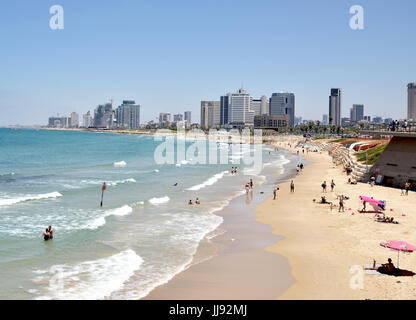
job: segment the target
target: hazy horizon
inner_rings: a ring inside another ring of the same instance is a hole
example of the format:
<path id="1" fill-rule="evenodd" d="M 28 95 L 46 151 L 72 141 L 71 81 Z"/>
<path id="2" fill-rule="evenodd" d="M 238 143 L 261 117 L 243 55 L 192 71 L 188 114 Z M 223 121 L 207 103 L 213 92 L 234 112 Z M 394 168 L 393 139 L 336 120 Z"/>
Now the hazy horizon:
<path id="1" fill-rule="evenodd" d="M 296 97 L 296 115 L 308 120 L 322 120 L 322 114 L 328 114 L 328 98 L 331 88 L 342 88 L 342 116 L 349 116 L 349 110 L 353 104 L 364 104 L 365 115 L 388 117 L 396 119 L 407 117 L 407 83 L 416 81 L 416 43 L 414 39 L 416 2 L 408 0 L 397 3 L 382 1 L 341 1 L 319 0 L 312 3 L 305 1 L 219 1 L 202 2 L 188 1 L 118 2 L 45 0 L 0 3 L 0 35 L 4 49 L 0 53 L 1 78 L 0 83 L 0 126 L 15 125 L 46 125 L 50 115 L 69 115 L 73 110 L 81 115 L 112 99 L 114 108 L 124 100 L 132 99 L 141 105 L 141 123 L 155 120 L 160 112 L 181 113 L 192 110 L 192 122 L 199 122 L 200 100 L 218 100 L 220 95 L 237 90 L 242 84 L 254 98 L 282 91 L 294 92 Z M 50 7 L 57 4 L 64 8 L 64 30 L 53 30 L 49 27 Z M 352 30 L 349 25 L 351 5 L 360 4 L 364 10 L 364 30 Z"/>

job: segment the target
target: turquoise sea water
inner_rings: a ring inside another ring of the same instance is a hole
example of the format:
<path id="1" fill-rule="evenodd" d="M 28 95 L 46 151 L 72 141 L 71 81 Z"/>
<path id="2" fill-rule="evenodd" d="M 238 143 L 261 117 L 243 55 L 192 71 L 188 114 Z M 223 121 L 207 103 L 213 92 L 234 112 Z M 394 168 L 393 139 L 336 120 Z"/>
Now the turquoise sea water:
<path id="1" fill-rule="evenodd" d="M 226 207 L 231 199 L 244 192 L 244 184 L 251 178 L 257 186 L 265 180 L 265 176 L 288 163 L 290 156 L 286 153 L 264 146 L 262 153 L 264 168 L 260 174 L 244 174 L 244 164 L 190 164 L 188 159 L 179 164 L 157 165 L 154 159 L 155 148 L 160 144 L 153 136 L 103 133 L 0 129 L 0 283 L 0 299 L 135 299 L 143 297 L 155 287 L 169 280 L 191 262 L 199 242 L 222 223 L 222 218 L 214 213 Z M 55 229 L 55 239 L 44 243 L 41 234 L 49 224 Z M 237 161 L 250 147 L 242 143 L 240 152 L 229 155 L 229 160 Z M 107 183 L 103 208 L 99 206 L 102 181 Z M 201 198 L 201 205 L 188 206 L 188 201 L 197 197 Z M 239 166 L 238 176 L 229 174 L 231 166 Z M 217 144 L 215 148 L 229 148 L 227 144 Z"/>

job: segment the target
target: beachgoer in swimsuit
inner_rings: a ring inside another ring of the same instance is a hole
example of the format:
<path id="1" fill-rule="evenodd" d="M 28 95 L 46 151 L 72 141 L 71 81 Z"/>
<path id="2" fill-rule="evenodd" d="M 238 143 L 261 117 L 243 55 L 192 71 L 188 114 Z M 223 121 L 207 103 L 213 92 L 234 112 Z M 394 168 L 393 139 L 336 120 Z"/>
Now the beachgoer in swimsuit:
<path id="1" fill-rule="evenodd" d="M 42 235 L 43 235 L 45 241 L 52 239 L 50 237 L 50 232 L 49 234 L 48 228 L 46 228 Z"/>

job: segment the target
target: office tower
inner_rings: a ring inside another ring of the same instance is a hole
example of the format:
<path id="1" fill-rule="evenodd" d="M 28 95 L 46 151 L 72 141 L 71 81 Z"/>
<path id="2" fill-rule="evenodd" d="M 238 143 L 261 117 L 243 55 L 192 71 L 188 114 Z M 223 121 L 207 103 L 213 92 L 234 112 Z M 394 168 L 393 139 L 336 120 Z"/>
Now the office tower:
<path id="1" fill-rule="evenodd" d="M 269 113 L 269 99 L 264 95 L 263 95 L 260 100 L 261 100 L 260 113 L 262 115 L 268 115 Z"/>
<path id="2" fill-rule="evenodd" d="M 176 114 L 173 116 L 173 120 L 176 124 L 176 122 L 183 121 L 183 115 L 181 114 Z"/>
<path id="3" fill-rule="evenodd" d="M 362 120 L 364 119 L 364 105 L 362 104 L 353 104 L 353 106 L 350 110 L 350 121 L 353 123 L 357 123 Z"/>
<path id="4" fill-rule="evenodd" d="M 225 95 L 220 97 L 220 124 L 221 126 L 225 125 L 229 123 L 228 114 L 229 109 L 229 105 L 231 94 L 229 93 Z"/>
<path id="5" fill-rule="evenodd" d="M 184 120 L 189 124 L 191 124 L 191 111 L 185 111 L 184 114 Z"/>
<path id="6" fill-rule="evenodd" d="M 329 123 L 335 125 L 341 125 L 341 89 L 339 88 L 332 88 L 331 90 L 331 94 L 329 97 Z"/>
<path id="7" fill-rule="evenodd" d="M 251 108 L 250 104 L 252 99 L 248 92 L 242 88 L 235 93 L 229 96 L 228 107 L 228 123 L 235 126 L 254 125 L 254 112 Z"/>
<path id="8" fill-rule="evenodd" d="M 71 127 L 74 128 L 78 128 L 79 126 L 79 117 L 78 113 L 74 112 L 72 112 L 70 117 L 71 119 Z"/>
<path id="9" fill-rule="evenodd" d="M 216 127 L 220 125 L 220 101 L 201 101 L 201 127 L 205 129 L 210 129 L 208 128 Z"/>
<path id="10" fill-rule="evenodd" d="M 269 108 L 269 115 L 289 115 L 289 126 L 294 126 L 295 122 L 295 97 L 294 93 L 287 93 L 281 92 L 283 93 L 273 93 L 270 99 Z"/>
<path id="11" fill-rule="evenodd" d="M 323 115 L 322 116 L 322 124 L 324 125 L 328 125 L 328 116 L 329 115 L 325 114 Z"/>
<path id="12" fill-rule="evenodd" d="M 252 99 L 250 103 L 251 109 L 252 110 L 254 111 L 254 116 L 262 115 L 261 114 L 261 108 L 262 100 L 260 99 Z"/>
<path id="13" fill-rule="evenodd" d="M 83 115 L 83 127 L 87 128 L 93 125 L 93 120 L 91 116 L 90 111 L 87 112 L 87 113 Z"/>
<path id="14" fill-rule="evenodd" d="M 410 83 L 407 85 L 408 91 L 408 104 L 407 119 L 411 120 L 416 121 L 416 83 Z"/>
<path id="15" fill-rule="evenodd" d="M 112 128 L 114 124 L 114 119 L 115 117 L 113 108 L 112 110 L 112 105 L 111 103 L 107 103 L 103 105 L 98 105 L 97 107 L 94 111 L 94 127 L 99 128 Z"/>
<path id="16" fill-rule="evenodd" d="M 130 129 L 136 129 L 140 128 L 140 105 L 136 104 L 134 100 L 123 100 L 123 103 L 118 107 L 116 111 L 117 127 L 121 128 Z"/>
<path id="17" fill-rule="evenodd" d="M 166 123 L 171 122 L 171 114 L 169 113 L 160 113 L 159 116 L 159 123 L 162 124 Z"/>
<path id="18" fill-rule="evenodd" d="M 363 120 L 370 122 L 371 122 L 371 116 L 364 116 Z"/>

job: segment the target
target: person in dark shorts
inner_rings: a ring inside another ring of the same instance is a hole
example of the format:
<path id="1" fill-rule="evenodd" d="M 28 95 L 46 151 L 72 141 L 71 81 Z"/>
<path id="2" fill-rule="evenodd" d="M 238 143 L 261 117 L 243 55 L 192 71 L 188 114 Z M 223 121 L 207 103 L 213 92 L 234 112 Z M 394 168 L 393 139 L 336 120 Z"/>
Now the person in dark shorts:
<path id="1" fill-rule="evenodd" d="M 294 187 L 294 182 L 295 181 L 291 180 L 290 187 L 290 192 L 293 193 L 294 191 L 295 185 Z"/>

